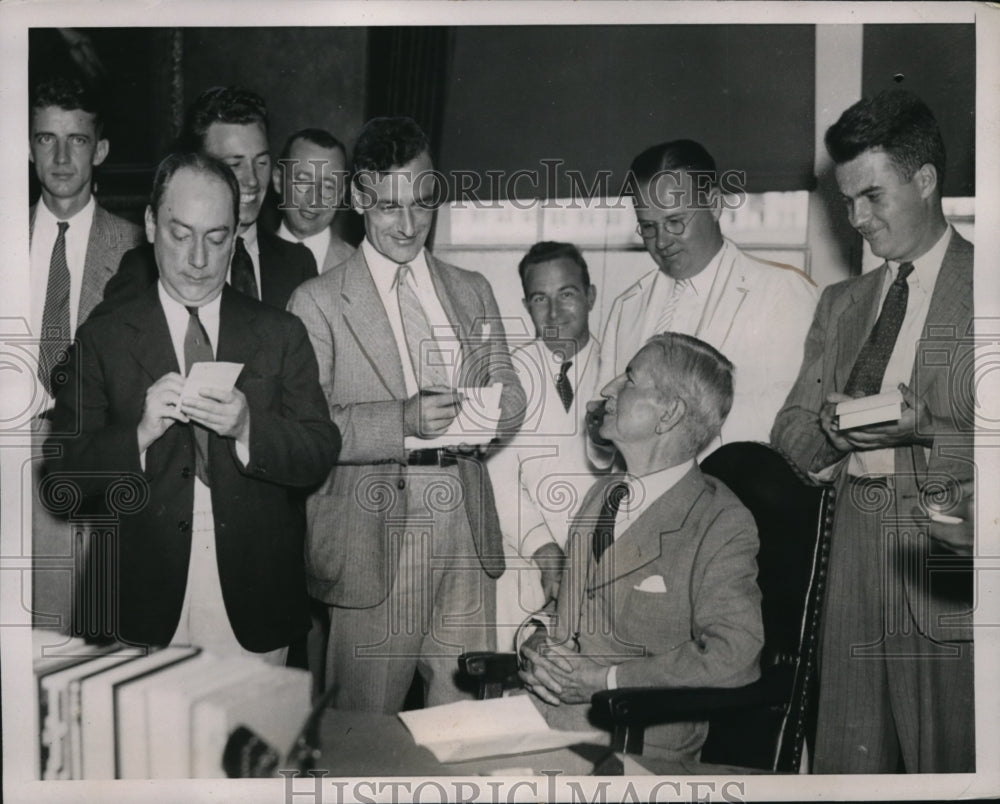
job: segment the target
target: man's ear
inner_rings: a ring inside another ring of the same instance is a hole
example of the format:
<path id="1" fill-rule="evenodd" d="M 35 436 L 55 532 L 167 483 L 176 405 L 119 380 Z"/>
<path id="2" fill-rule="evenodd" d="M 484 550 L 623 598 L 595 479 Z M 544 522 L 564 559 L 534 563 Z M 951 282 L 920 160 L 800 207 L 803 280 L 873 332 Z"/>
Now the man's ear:
<path id="1" fill-rule="evenodd" d="M 279 161 L 273 165 L 271 173 L 271 181 L 273 189 L 277 196 L 277 198 L 283 201 L 284 197 L 283 190 L 283 184 L 282 180 L 284 175 L 284 165 Z"/>
<path id="2" fill-rule="evenodd" d="M 155 215 L 151 206 L 147 205 L 144 218 L 145 228 L 145 232 L 147 240 L 151 245 L 154 241 L 155 237 L 156 224 Z"/>
<path id="3" fill-rule="evenodd" d="M 714 221 L 719 221 L 721 216 L 722 206 L 722 194 L 718 185 L 713 185 L 709 191 L 708 198 L 710 205 L 710 210 Z"/>
<path id="4" fill-rule="evenodd" d="M 656 425 L 655 430 L 657 434 L 661 435 L 677 427 L 684 418 L 686 411 L 686 404 L 684 400 L 675 396 L 667 402 L 664 412 Z"/>
<path id="5" fill-rule="evenodd" d="M 938 187 L 938 181 L 939 179 L 936 168 L 930 163 L 925 163 L 914 173 L 913 180 L 917 182 L 922 198 L 929 198 Z"/>
<path id="6" fill-rule="evenodd" d="M 104 162 L 109 152 L 110 145 L 108 139 L 99 139 L 97 143 L 92 162 L 92 166 L 98 166 Z"/>
<path id="7" fill-rule="evenodd" d="M 592 284 L 588 288 L 586 294 L 587 301 L 588 307 L 588 311 L 592 311 L 594 307 L 596 300 L 596 286 Z"/>
<path id="8" fill-rule="evenodd" d="M 351 208 L 360 215 L 364 216 L 365 212 L 371 209 L 376 199 L 373 192 L 369 189 L 364 188 L 356 181 L 352 181 L 350 186 L 351 194 Z"/>

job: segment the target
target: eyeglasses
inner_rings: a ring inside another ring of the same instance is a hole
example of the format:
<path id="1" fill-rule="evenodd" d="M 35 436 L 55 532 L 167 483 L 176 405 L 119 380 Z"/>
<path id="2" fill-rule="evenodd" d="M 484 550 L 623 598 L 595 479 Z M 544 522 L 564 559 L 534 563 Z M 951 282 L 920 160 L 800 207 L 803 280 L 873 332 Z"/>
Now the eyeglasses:
<path id="1" fill-rule="evenodd" d="M 693 217 L 693 214 L 686 219 L 672 218 L 668 218 L 661 221 L 642 221 L 638 222 L 635 231 L 642 239 L 652 239 L 656 237 L 661 226 L 668 234 L 676 237 L 682 235 L 685 231 L 687 225 Z"/>

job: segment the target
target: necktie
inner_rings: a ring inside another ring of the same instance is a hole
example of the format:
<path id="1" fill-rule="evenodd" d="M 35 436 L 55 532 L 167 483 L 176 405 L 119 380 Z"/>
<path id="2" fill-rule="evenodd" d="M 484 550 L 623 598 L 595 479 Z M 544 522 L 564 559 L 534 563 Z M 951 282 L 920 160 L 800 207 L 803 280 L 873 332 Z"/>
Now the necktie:
<path id="1" fill-rule="evenodd" d="M 671 330 L 676 309 L 683 294 L 685 289 L 685 282 L 681 280 L 675 280 L 673 286 L 672 291 L 660 315 L 657 325 L 656 333 L 662 333 Z"/>
<path id="2" fill-rule="evenodd" d="M 52 251 L 43 312 L 41 337 L 39 347 L 38 377 L 49 394 L 53 395 L 60 382 L 53 383 L 52 373 L 56 366 L 65 362 L 65 353 L 69 346 L 70 338 L 70 277 L 66 253 L 66 232 L 69 226 L 68 222 L 62 221 L 58 224 L 58 233 Z"/>
<path id="3" fill-rule="evenodd" d="M 197 307 L 187 307 L 189 318 L 184 341 L 184 356 L 186 373 L 190 373 L 192 366 L 198 362 L 212 362 L 214 358 L 212 347 L 208 336 L 200 320 Z M 192 422 L 191 427 L 195 442 L 196 476 L 207 486 L 211 486 L 209 473 L 208 450 L 209 433 L 207 429 Z"/>
<path id="4" fill-rule="evenodd" d="M 255 276 L 253 263 L 242 238 L 238 236 L 231 264 L 231 285 L 238 291 L 260 301 L 260 296 Z"/>
<path id="5" fill-rule="evenodd" d="M 573 400 L 573 389 L 567 374 L 568 370 L 573 365 L 572 361 L 567 361 L 561 364 L 560 371 L 555 381 L 556 389 L 558 393 L 564 409 L 568 412 Z"/>
<path id="6" fill-rule="evenodd" d="M 907 262 L 899 265 L 897 278 L 890 286 L 878 318 L 853 367 L 844 390 L 845 394 L 854 397 L 869 396 L 880 392 L 885 370 L 893 350 L 906 312 L 908 297 L 907 277 L 913 270 L 913 263 Z"/>
<path id="7" fill-rule="evenodd" d="M 592 548 L 595 559 L 599 560 L 603 554 L 614 541 L 615 520 L 621 504 L 630 494 L 628 484 L 619 481 L 609 485 L 605 491 L 603 504 L 599 514 L 593 537 Z"/>
<path id="8" fill-rule="evenodd" d="M 422 388 L 433 386 L 452 386 L 446 368 L 437 362 L 420 358 L 434 350 L 434 338 L 424 310 L 411 285 L 412 268 L 407 264 L 401 264 L 398 269 L 396 281 L 398 301 L 406 343 L 411 359 L 418 386 Z"/>

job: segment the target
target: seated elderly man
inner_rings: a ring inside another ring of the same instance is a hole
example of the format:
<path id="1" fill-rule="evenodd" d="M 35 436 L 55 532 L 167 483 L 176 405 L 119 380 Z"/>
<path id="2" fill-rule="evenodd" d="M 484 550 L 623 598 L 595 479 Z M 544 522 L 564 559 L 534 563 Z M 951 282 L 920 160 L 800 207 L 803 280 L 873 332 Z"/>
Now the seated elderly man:
<path id="1" fill-rule="evenodd" d="M 608 400 L 600 434 L 614 443 L 627 463 L 628 473 L 600 479 L 590 490 L 569 532 L 567 573 L 549 617 L 538 616 L 538 629 L 521 645 L 522 679 L 537 698 L 550 726 L 562 729 L 588 729 L 589 698 L 601 689 L 631 686 L 740 686 L 758 678 L 763 633 L 756 563 L 758 540 L 753 516 L 724 484 L 701 473 L 694 457 L 718 434 L 732 404 L 733 364 L 712 347 L 691 336 L 668 332 L 653 337 L 600 393 Z M 707 722 L 681 722 L 646 729 L 644 754 L 669 759 L 696 759 L 707 736 Z"/>

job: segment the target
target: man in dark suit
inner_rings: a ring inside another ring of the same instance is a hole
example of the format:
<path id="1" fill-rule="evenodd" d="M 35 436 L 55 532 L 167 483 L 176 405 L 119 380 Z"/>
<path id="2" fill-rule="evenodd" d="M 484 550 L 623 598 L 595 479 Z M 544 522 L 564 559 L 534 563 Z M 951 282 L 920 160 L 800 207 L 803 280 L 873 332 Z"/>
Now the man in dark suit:
<path id="1" fill-rule="evenodd" d="M 763 643 L 761 594 L 756 582 L 757 531 L 752 515 L 723 483 L 702 474 L 695 458 L 718 434 L 733 401 L 733 364 L 708 344 L 688 335 L 668 332 L 652 337 L 629 362 L 625 370 L 600 392 L 608 400 L 600 434 L 614 444 L 626 461 L 628 473 L 606 476 L 593 485 L 568 532 L 568 574 L 549 610 L 557 616 L 551 628 L 540 628 L 520 647 L 525 663 L 520 675 L 541 702 L 548 723 L 558 729 L 591 729 L 588 717 L 591 696 L 599 690 L 630 686 L 727 687 L 750 683 L 760 675 L 758 659 Z M 706 722 L 680 722 L 647 728 L 643 754 L 676 760 L 696 760 L 709 730 Z"/>
<path id="2" fill-rule="evenodd" d="M 317 273 L 315 261 L 308 249 L 290 243 L 256 226 L 271 174 L 267 112 L 263 100 L 253 92 L 237 87 L 214 87 L 203 92 L 189 108 L 180 140 L 180 148 L 212 155 L 231 167 L 239 183 L 239 229 L 228 279 L 234 288 L 273 307 L 284 309 L 294 288 Z M 151 247 L 147 245 L 132 250 L 123 257 L 119 270 L 105 289 L 106 305 L 99 308 L 101 312 L 139 294 L 157 281 L 157 270 Z"/>
<path id="3" fill-rule="evenodd" d="M 141 645 L 196 644 L 220 654 L 265 654 L 268 661 L 283 662 L 286 646 L 308 628 L 303 556 L 304 517 L 292 490 L 321 482 L 333 464 L 340 442 L 319 386 L 316 360 L 301 321 L 234 291 L 225 284 L 238 220 L 239 190 L 231 170 L 212 157 L 191 153 L 170 155 L 158 168 L 145 221 L 160 277 L 138 297 L 82 326 L 69 368 L 70 381 L 60 390 L 55 409 L 50 470 L 79 485 L 82 496 L 105 499 L 110 482 L 128 482 L 137 489 L 137 497 L 119 513 L 114 587 L 115 637 Z M 203 387 L 184 394 L 184 368 L 214 359 L 244 364 L 234 389 Z"/>
<path id="4" fill-rule="evenodd" d="M 973 478 L 971 370 L 964 377 L 951 369 L 969 363 L 972 348 L 962 339 L 971 334 L 973 249 L 945 220 L 941 203 L 946 151 L 931 109 L 913 95 L 898 89 L 856 102 L 825 134 L 849 220 L 886 264 L 871 272 L 830 286 L 822 295 L 807 341 L 800 374 L 775 422 L 771 441 L 816 478 L 837 483 L 838 501 L 830 559 L 820 679 L 818 729 L 813 770 L 817 772 L 962 772 L 975 770 L 971 602 L 972 574 L 968 562 L 928 536 L 928 503 L 949 487 L 957 499 Z M 840 427 L 835 406 L 845 400 L 898 390 L 903 400 L 898 420 L 850 429 Z"/>
<path id="5" fill-rule="evenodd" d="M 320 274 L 348 259 L 356 250 L 335 231 L 334 222 L 343 200 L 346 177 L 346 153 L 341 141 L 323 129 L 308 128 L 293 133 L 288 139 L 272 172 L 272 185 L 280 201 L 281 222 L 277 230 L 277 235 L 286 241 L 305 245 L 313 255 Z"/>
<path id="6" fill-rule="evenodd" d="M 97 98 L 78 79 L 54 78 L 39 84 L 31 94 L 29 156 L 41 186 L 40 202 L 31 208 L 29 222 L 30 274 L 30 328 L 38 336 L 38 417 L 35 421 L 38 448 L 49 431 L 49 416 L 55 389 L 65 377 L 62 361 L 79 325 L 85 321 L 102 297 L 107 280 L 115 273 L 123 253 L 142 241 L 141 228 L 110 213 L 97 203 L 92 192 L 92 172 L 108 156 L 109 142 L 103 135 L 103 124 Z M 33 469 L 32 550 L 39 562 L 33 574 L 33 607 L 38 623 L 64 628 L 70 623 L 73 550 L 71 530 L 67 523 L 54 517 L 38 497 L 41 452 L 35 451 Z"/>
<path id="7" fill-rule="evenodd" d="M 435 179 L 426 136 L 410 118 L 378 118 L 366 123 L 355 146 L 352 203 L 365 220 L 366 238 L 352 258 L 296 289 L 288 308 L 304 321 L 319 361 L 321 383 L 344 441 L 338 465 L 323 486 L 308 500 L 307 568 L 310 594 L 327 604 L 330 618 L 326 673 L 327 684 L 337 688 L 334 707 L 399 712 L 417 669 L 424 679 L 428 704 L 441 704 L 464 696 L 455 683 L 457 655 L 466 650 L 488 650 L 494 643 L 495 579 L 504 569 L 503 548 L 490 479 L 476 453 L 421 446 L 450 427 L 462 402 L 459 390 L 502 383 L 500 431 L 512 433 L 523 419 L 525 395 L 512 366 L 496 302 L 486 278 L 436 260 L 424 247 L 433 219 Z"/>

